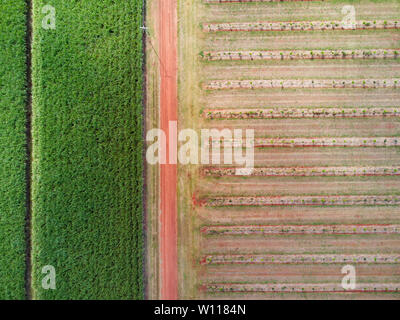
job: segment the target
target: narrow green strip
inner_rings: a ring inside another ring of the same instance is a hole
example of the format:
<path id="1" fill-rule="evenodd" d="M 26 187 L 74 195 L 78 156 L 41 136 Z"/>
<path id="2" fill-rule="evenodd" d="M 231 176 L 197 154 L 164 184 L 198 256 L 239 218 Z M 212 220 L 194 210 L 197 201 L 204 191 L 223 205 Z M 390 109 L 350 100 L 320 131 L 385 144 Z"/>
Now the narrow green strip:
<path id="1" fill-rule="evenodd" d="M 24 299 L 25 295 L 24 279 L 25 275 L 25 217 L 26 209 L 25 205 L 26 197 L 26 147 L 25 125 L 26 115 L 26 60 L 25 49 L 26 27 L 26 6 L 24 0 L 2 0 L 0 4 L 0 143 L 0 299 Z"/>

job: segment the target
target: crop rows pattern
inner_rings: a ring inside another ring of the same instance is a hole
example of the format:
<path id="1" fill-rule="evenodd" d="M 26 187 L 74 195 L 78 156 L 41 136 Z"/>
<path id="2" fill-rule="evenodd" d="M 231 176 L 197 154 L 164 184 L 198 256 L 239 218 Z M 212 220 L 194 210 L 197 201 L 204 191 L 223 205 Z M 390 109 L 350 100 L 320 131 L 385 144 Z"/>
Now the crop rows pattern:
<path id="1" fill-rule="evenodd" d="M 143 105 L 142 27 L 143 0 L 121 1 L 73 1 L 55 0 L 50 3 L 56 10 L 56 30 L 47 30 L 42 28 L 43 15 L 41 9 L 48 2 L 33 0 L 33 27 L 33 183 L 32 188 L 33 214 L 33 294 L 35 299 L 140 299 L 144 298 L 143 279 L 143 159 L 142 119 Z M 57 278 L 57 290 L 44 290 L 42 286 L 42 268 L 48 264 L 55 267 Z"/>
<path id="2" fill-rule="evenodd" d="M 282 89 L 287 88 L 360 88 L 400 88 L 400 79 L 346 79 L 324 80 L 316 79 L 318 80 L 297 80 L 275 79 L 273 80 L 217 80 L 206 82 L 204 85 L 204 89 L 209 90 L 234 89 L 257 89 L 280 88 Z"/>
<path id="3" fill-rule="evenodd" d="M 352 25 L 348 26 L 343 24 L 342 21 L 315 21 L 293 22 L 269 22 L 247 23 L 232 23 L 204 24 L 202 29 L 206 32 L 212 32 L 223 31 L 227 32 L 232 31 L 305 31 L 328 30 L 365 30 L 388 29 L 396 29 L 400 28 L 400 24 L 399 21 L 381 21 L 358 21 Z"/>
<path id="4" fill-rule="evenodd" d="M 200 98 L 192 98 L 201 118 L 200 126 L 222 130 L 208 140 L 211 145 L 222 148 L 211 164 L 201 166 L 198 171 L 199 182 L 192 188 L 191 203 L 199 217 L 198 228 L 200 235 L 198 260 L 201 266 L 199 297 L 220 297 L 259 298 L 294 297 L 289 293 L 303 293 L 300 297 L 306 299 L 340 297 L 347 299 L 388 297 L 398 299 L 399 283 L 399 214 L 400 198 L 397 190 L 399 171 L 399 79 L 398 66 L 400 49 L 395 39 L 400 28 L 398 3 L 390 0 L 364 1 L 349 3 L 345 1 L 291 1 L 203 0 L 200 9 L 202 18 L 197 21 L 201 32 L 195 54 L 199 62 L 198 77 L 192 84 L 200 84 Z M 226 149 L 245 152 L 243 144 L 254 149 L 254 169 L 233 161 L 225 164 Z M 338 279 L 342 279 L 341 268 L 344 264 L 354 266 L 358 276 L 356 289 L 345 290 Z M 254 129 L 254 142 L 243 137 L 222 129 Z M 340 20 L 350 6 L 354 6 L 356 17 L 355 23 L 344 23 Z"/>

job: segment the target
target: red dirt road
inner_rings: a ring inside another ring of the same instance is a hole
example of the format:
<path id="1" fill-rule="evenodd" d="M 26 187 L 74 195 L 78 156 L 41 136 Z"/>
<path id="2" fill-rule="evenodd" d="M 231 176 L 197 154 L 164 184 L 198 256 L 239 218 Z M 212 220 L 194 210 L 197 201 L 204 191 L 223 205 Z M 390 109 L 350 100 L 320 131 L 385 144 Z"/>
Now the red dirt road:
<path id="1" fill-rule="evenodd" d="M 166 133 L 167 143 L 167 150 L 169 150 L 169 121 L 177 121 L 177 109 L 178 105 L 177 90 L 177 0 L 161 0 L 159 3 L 159 46 L 161 85 L 160 92 L 160 121 L 161 129 Z M 160 168 L 161 194 L 161 246 L 160 244 L 161 252 L 161 299 L 170 300 L 174 300 L 178 299 L 177 238 L 177 164 L 162 164 Z"/>

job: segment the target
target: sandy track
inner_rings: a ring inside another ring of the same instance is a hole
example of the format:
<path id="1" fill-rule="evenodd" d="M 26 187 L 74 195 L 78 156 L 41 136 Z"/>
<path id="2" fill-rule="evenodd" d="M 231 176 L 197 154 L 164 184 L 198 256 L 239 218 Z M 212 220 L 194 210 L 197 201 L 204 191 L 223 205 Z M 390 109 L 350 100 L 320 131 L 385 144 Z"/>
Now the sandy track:
<path id="1" fill-rule="evenodd" d="M 337 224 L 309 225 L 305 224 L 295 225 L 290 224 L 282 225 L 248 225 L 239 225 L 235 226 L 229 225 L 222 226 L 218 225 L 212 225 L 201 228 L 201 233 L 205 236 L 258 236 L 281 235 L 306 235 L 319 234 L 338 235 L 373 234 L 371 235 L 382 234 L 400 234 L 400 224 Z"/>
<path id="2" fill-rule="evenodd" d="M 312 12 L 302 11 L 296 12 L 296 15 L 291 15 L 290 18 L 283 18 L 282 13 L 269 13 L 271 7 L 251 10 L 243 10 L 242 6 L 240 13 L 233 12 L 229 12 L 229 10 L 214 10 L 210 11 L 210 16 L 207 16 L 204 21 L 215 23 L 245 22 L 249 22 L 249 15 L 256 21 L 311 21 L 321 19 L 327 19 L 334 20 L 342 18 L 340 14 L 341 10 L 341 6 L 334 10 L 321 10 Z M 368 10 L 376 10 L 371 8 L 365 8 L 361 12 L 357 11 L 359 20 L 366 20 L 375 19 L 379 20 L 390 19 L 397 19 L 396 13 L 392 10 L 394 8 L 381 10 L 378 12 L 368 12 Z"/>
<path id="3" fill-rule="evenodd" d="M 255 151 L 254 158 L 256 167 L 260 167 L 264 166 L 271 167 L 285 167 L 298 166 L 302 167 L 311 166 L 385 166 L 398 165 L 400 158 L 400 152 L 394 148 L 381 148 L 379 149 L 370 147 L 362 148 L 327 148 L 326 149 L 320 148 L 316 150 L 313 148 L 260 148 Z M 221 163 L 223 163 L 223 153 L 220 152 Z"/>
<path id="4" fill-rule="evenodd" d="M 270 89 L 248 90 L 211 91 L 206 94 L 203 102 L 203 106 L 210 109 L 219 108 L 229 108 L 260 107 L 268 106 L 271 107 L 286 107 L 312 106 L 316 107 L 325 106 L 338 106 L 342 107 L 346 106 L 353 107 L 371 106 L 378 107 L 395 106 L 400 98 L 400 93 L 393 89 L 333 89 L 337 91 L 330 89 L 316 89 Z"/>
<path id="5" fill-rule="evenodd" d="M 290 50 L 346 50 L 382 48 L 398 48 L 400 33 L 396 30 L 319 31 L 294 33 L 288 31 L 268 33 L 256 32 L 219 32 L 212 34 L 201 33 L 201 24 L 223 21 L 228 22 L 311 20 L 341 20 L 342 4 L 327 2 L 309 3 L 230 5 L 200 5 L 198 18 L 194 22 L 198 35 L 190 34 L 187 38 L 197 37 L 198 45 L 195 57 L 200 63 L 197 82 L 192 86 L 197 95 L 192 113 L 196 118 L 205 109 L 281 107 L 346 107 L 357 108 L 398 106 L 400 92 L 390 89 L 340 89 L 288 89 L 232 90 L 228 92 L 212 92 L 201 87 L 202 83 L 212 80 L 235 79 L 299 79 L 358 78 L 385 78 L 399 75 L 399 61 L 392 59 L 381 60 L 277 61 L 240 61 L 208 62 L 199 60 L 199 53 L 210 49 L 219 51 Z M 263 235 L 205 235 L 199 232 L 194 252 L 195 259 L 205 254 L 324 254 L 399 253 L 400 235 L 289 235 L 285 236 Z M 207 225 L 355 224 L 400 224 L 400 213 L 398 206 L 322 207 L 198 207 L 194 209 L 198 231 Z M 257 194 L 285 195 L 314 194 L 374 194 L 397 193 L 400 187 L 399 181 L 390 177 L 328 178 L 260 178 L 248 177 L 212 178 L 194 174 L 190 178 L 195 180 L 192 199 L 201 199 L 210 195 L 221 195 L 253 196 Z M 400 132 L 399 119 L 374 118 L 366 119 L 296 119 L 208 121 L 201 117 L 200 128 L 254 128 L 256 137 L 280 138 L 293 137 L 383 137 L 397 136 Z M 257 148 L 255 152 L 255 165 L 259 167 L 324 166 L 385 166 L 398 165 L 400 158 L 399 148 L 329 148 L 323 150 L 303 147 L 288 149 L 278 148 Z M 342 264 L 334 266 L 317 265 L 280 266 L 228 265 L 224 266 L 197 265 L 195 261 L 198 277 L 196 283 L 224 282 L 277 283 L 331 283 L 340 284 Z M 199 289 L 197 298 L 218 299 L 254 298 L 263 299 L 398 299 L 400 294 L 362 293 L 303 294 L 299 293 L 209 293 Z M 369 283 L 398 283 L 400 279 L 399 266 L 357 265 L 358 281 Z M 358 20 L 385 19 L 397 19 L 399 4 L 392 0 L 383 4 L 370 1 L 355 3 Z M 186 64 L 184 73 L 191 69 Z"/>
<path id="6" fill-rule="evenodd" d="M 288 293 L 283 294 L 281 293 L 262 293 L 264 294 L 247 293 L 243 294 L 239 293 L 208 293 L 204 292 L 200 297 L 203 299 L 212 300 L 259 300 L 345 300 L 399 300 L 399 293 L 337 293 L 339 294 L 331 293 L 294 293 L 296 294 Z"/>
<path id="7" fill-rule="evenodd" d="M 167 151 L 169 147 L 169 121 L 177 121 L 177 107 L 178 103 L 177 96 L 177 0 L 164 0 L 159 2 L 159 48 L 161 81 L 160 96 L 160 121 L 161 129 L 166 133 L 167 139 Z M 160 171 L 161 189 L 161 275 L 161 299 L 170 300 L 178 299 L 177 234 L 177 164 L 161 165 Z"/>
<path id="8" fill-rule="evenodd" d="M 319 236 L 313 235 L 311 236 L 271 236 L 259 239 L 234 237 L 229 239 L 223 238 L 203 238 L 201 247 L 204 254 L 251 254 L 255 253 L 264 254 L 272 253 L 287 254 L 321 253 L 356 254 L 375 254 L 378 252 L 381 254 L 397 252 L 400 245 L 400 237 L 396 235 L 390 236 L 372 235 L 362 236 L 358 235 L 354 236 Z"/>
<path id="9" fill-rule="evenodd" d="M 352 180 L 347 177 L 345 179 L 328 177 L 328 178 L 319 177 L 317 182 L 315 177 L 300 178 L 280 177 L 276 179 L 269 179 L 265 177 L 247 177 L 246 180 L 233 178 L 211 179 L 204 180 L 199 187 L 198 196 L 200 197 L 208 195 L 217 196 L 255 196 L 260 195 L 264 196 L 295 195 L 302 195 L 306 194 L 319 195 L 341 195 L 350 194 L 359 195 L 378 194 L 376 195 L 396 194 L 400 188 L 400 182 L 398 178 L 393 179 L 390 177 L 374 177 L 370 179 L 360 178 L 354 178 L 358 180 Z"/>
<path id="10" fill-rule="evenodd" d="M 342 265 L 272 265 L 223 265 L 215 266 L 211 265 L 206 267 L 201 276 L 204 282 L 220 281 L 227 282 L 246 281 L 253 282 L 269 282 L 274 281 L 278 283 L 306 283 L 329 282 L 340 283 L 343 277 L 341 271 Z M 398 282 L 400 279 L 400 267 L 397 265 L 363 265 L 361 264 L 356 267 L 358 281 L 363 282 Z"/>
<path id="11" fill-rule="evenodd" d="M 339 49 L 337 50 L 357 48 L 355 49 L 388 48 L 394 48 L 398 47 L 398 43 L 400 36 L 397 30 L 377 30 L 372 33 L 363 33 L 363 30 L 357 30 L 349 34 L 339 34 L 333 35 L 330 31 L 322 32 L 315 31 L 314 34 L 287 35 L 282 32 L 278 37 L 275 35 L 243 34 L 245 32 L 238 32 L 229 37 L 216 34 L 207 34 L 204 47 L 204 51 L 225 50 L 230 51 L 251 50 L 282 50 L 286 49 L 290 50 L 303 49 L 307 50 L 314 49 Z M 320 40 L 314 41 L 316 35 Z"/>
<path id="12" fill-rule="evenodd" d="M 347 223 L 372 224 L 385 222 L 386 223 L 400 223 L 400 210 L 396 207 L 347 207 L 337 208 L 299 207 L 248 208 L 212 208 L 202 207 L 197 211 L 204 225 L 219 224 L 273 224 L 277 225 L 284 224 L 300 224 L 317 223 L 321 224 L 338 223 Z"/>
<path id="13" fill-rule="evenodd" d="M 256 137 L 287 137 L 300 136 L 304 137 L 333 136 L 359 136 L 363 135 L 368 136 L 391 136 L 400 134 L 400 121 L 396 118 L 384 118 L 340 118 L 334 119 L 330 118 L 314 119 L 283 119 L 229 120 L 218 120 L 207 123 L 205 127 L 213 128 L 221 130 L 225 128 L 246 129 L 253 129 Z"/>
<path id="14" fill-rule="evenodd" d="M 398 77 L 400 73 L 400 64 L 395 62 L 378 64 L 374 61 L 370 64 L 364 64 L 348 63 L 340 63 L 328 65 L 324 60 L 322 63 L 317 62 L 314 66 L 309 64 L 301 65 L 291 65 L 289 66 L 281 65 L 256 66 L 246 65 L 226 66 L 208 65 L 203 69 L 205 79 L 212 80 L 237 79 L 315 79 L 356 78 L 391 78 Z"/>

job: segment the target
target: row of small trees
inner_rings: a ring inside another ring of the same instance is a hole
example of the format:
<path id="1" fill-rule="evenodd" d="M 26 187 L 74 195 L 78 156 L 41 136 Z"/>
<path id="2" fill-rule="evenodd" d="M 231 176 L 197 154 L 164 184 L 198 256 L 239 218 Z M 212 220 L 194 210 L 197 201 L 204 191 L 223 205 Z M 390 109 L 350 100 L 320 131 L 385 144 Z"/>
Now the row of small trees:
<path id="1" fill-rule="evenodd" d="M 368 117 L 381 117 L 400 116 L 400 108 L 394 108 L 391 107 L 387 108 L 284 108 L 248 109 L 235 109 L 213 110 L 204 110 L 203 115 L 207 120 L 222 119 L 263 119 L 286 118 L 336 118 L 341 117 L 345 118 Z"/>
<path id="2" fill-rule="evenodd" d="M 317 59 L 372 59 L 399 58 L 399 50 L 391 49 L 373 49 L 371 50 L 315 50 L 307 51 L 303 50 L 287 51 L 245 51 L 233 52 L 229 51 L 207 52 L 201 52 L 200 55 L 202 59 L 211 61 L 234 60 L 286 60 Z"/>
<path id="3" fill-rule="evenodd" d="M 298 234 L 400 234 L 400 225 L 306 225 L 286 225 L 266 226 L 252 225 L 250 226 L 210 226 L 202 228 L 202 233 L 209 235 L 267 235 Z"/>
<path id="4" fill-rule="evenodd" d="M 399 80 L 397 79 L 353 79 L 355 80 L 343 79 L 329 80 L 323 79 L 309 80 L 311 79 L 303 80 L 290 80 L 284 79 L 280 80 L 277 79 L 273 80 L 217 80 L 209 81 L 203 84 L 203 88 L 207 90 L 234 89 L 252 89 L 275 88 L 336 88 L 398 88 Z"/>
<path id="5" fill-rule="evenodd" d="M 295 2 L 312 1 L 325 1 L 323 0 L 204 0 L 205 3 L 238 3 L 257 2 Z"/>
<path id="6" fill-rule="evenodd" d="M 351 255 L 335 254 L 301 254 L 279 255 L 231 255 L 210 255 L 203 257 L 201 264 L 292 264 L 313 263 L 317 264 L 326 263 L 334 264 L 339 263 L 347 263 L 351 262 L 360 263 L 370 263 L 391 264 L 400 262 L 400 254 L 355 254 Z"/>
<path id="7" fill-rule="evenodd" d="M 358 21 L 351 25 L 346 25 L 341 21 L 314 21 L 310 22 L 306 21 L 300 22 L 257 22 L 259 23 L 249 22 L 223 23 L 203 23 L 203 31 L 207 32 L 230 31 L 299 31 L 328 30 L 345 30 L 368 29 L 396 29 L 400 27 L 398 21 L 380 20 L 378 21 Z"/>
<path id="8" fill-rule="evenodd" d="M 223 283 L 219 284 L 210 284 L 206 285 L 205 290 L 211 293 L 226 292 L 246 292 L 277 293 L 300 292 L 304 293 L 321 292 L 350 292 L 353 290 L 368 292 L 400 292 L 400 285 L 396 283 L 358 283 L 356 289 L 346 289 L 341 286 L 341 282 L 337 284 L 333 283 L 319 284 L 314 283 L 294 284 L 258 284 L 250 283 L 252 284 L 242 283 Z"/>
<path id="9" fill-rule="evenodd" d="M 322 138 L 272 138 L 274 139 L 266 138 L 254 138 L 254 147 L 303 147 L 307 146 L 322 147 L 393 147 L 398 146 L 399 139 L 396 137 L 377 137 L 373 138 L 369 137 L 364 138 L 360 137 L 336 138 Z M 233 145 L 235 145 L 236 141 L 233 141 Z"/>
<path id="10" fill-rule="evenodd" d="M 328 206 L 332 205 L 336 206 L 349 205 L 400 205 L 400 196 L 380 196 L 372 195 L 370 196 L 293 196 L 271 197 L 265 197 L 261 196 L 257 197 L 220 197 L 208 198 L 205 202 L 206 206 L 214 207 L 231 206 L 273 206 L 277 205 L 281 206 L 302 205 L 309 205 Z"/>
<path id="11" fill-rule="evenodd" d="M 352 137 L 344 138 L 340 137 L 336 138 L 329 138 L 325 137 L 321 138 L 265 138 L 257 137 L 252 142 L 253 146 L 258 148 L 263 147 L 397 147 L 399 142 L 398 137 Z M 231 147 L 243 147 L 243 141 L 239 139 L 225 139 L 224 143 Z M 209 141 L 214 143 L 221 139 L 215 138 Z"/>
<path id="12" fill-rule="evenodd" d="M 383 176 L 387 175 L 389 176 L 400 175 L 400 167 L 306 167 L 270 168 L 265 167 L 263 168 L 256 168 L 252 169 L 251 176 Z M 206 168 L 202 169 L 202 174 L 206 176 L 216 176 L 220 177 L 225 176 L 236 176 L 236 168 L 211 167 L 213 168 Z"/>

